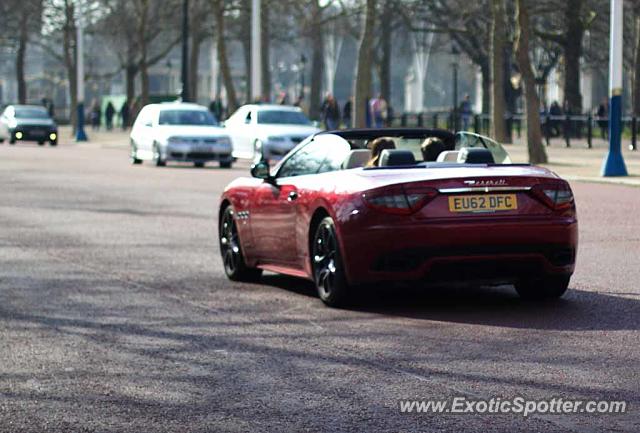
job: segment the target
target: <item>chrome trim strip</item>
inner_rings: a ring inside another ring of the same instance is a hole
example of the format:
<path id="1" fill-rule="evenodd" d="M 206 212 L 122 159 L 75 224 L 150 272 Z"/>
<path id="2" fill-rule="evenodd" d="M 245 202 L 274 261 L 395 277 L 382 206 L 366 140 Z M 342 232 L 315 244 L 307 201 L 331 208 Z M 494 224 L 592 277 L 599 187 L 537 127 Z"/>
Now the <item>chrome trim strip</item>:
<path id="1" fill-rule="evenodd" d="M 509 191 L 527 191 L 531 190 L 531 186 L 495 186 L 493 187 L 489 186 L 483 187 L 471 187 L 451 188 L 447 188 L 439 189 L 438 191 L 443 194 L 469 193 L 470 192 L 486 192 Z"/>

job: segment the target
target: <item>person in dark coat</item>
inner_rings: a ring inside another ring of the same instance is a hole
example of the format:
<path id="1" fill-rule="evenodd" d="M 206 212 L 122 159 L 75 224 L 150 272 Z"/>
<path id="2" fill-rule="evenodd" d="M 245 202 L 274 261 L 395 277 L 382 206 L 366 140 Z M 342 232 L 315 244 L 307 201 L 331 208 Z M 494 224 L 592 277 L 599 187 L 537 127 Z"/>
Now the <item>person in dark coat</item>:
<path id="1" fill-rule="evenodd" d="M 126 130 L 129 125 L 130 119 L 130 112 L 129 101 L 125 100 L 122 106 L 120 111 L 121 125 L 123 130 Z"/>
<path id="2" fill-rule="evenodd" d="M 115 108 L 112 102 L 110 100 L 106 106 L 105 113 L 106 129 L 108 130 L 112 130 L 113 128 L 113 119 L 116 112 Z"/>
<path id="3" fill-rule="evenodd" d="M 597 108 L 596 114 L 597 118 L 597 122 L 601 132 L 602 139 L 606 139 L 608 132 L 608 99 L 604 98 Z"/>
<path id="4" fill-rule="evenodd" d="M 344 104 L 343 113 L 343 121 L 346 128 L 351 128 L 352 126 L 352 117 L 353 97 L 351 96 L 346 100 L 348 101 Z"/>
<path id="5" fill-rule="evenodd" d="M 93 130 L 97 130 L 100 128 L 101 116 L 101 109 L 99 104 L 97 100 L 94 100 L 91 107 L 90 115 L 90 119 L 92 127 Z"/>
<path id="6" fill-rule="evenodd" d="M 340 124 L 340 109 L 338 104 L 333 95 L 329 93 L 326 97 L 321 107 L 322 118 L 324 123 L 327 130 L 334 130 L 339 128 Z"/>

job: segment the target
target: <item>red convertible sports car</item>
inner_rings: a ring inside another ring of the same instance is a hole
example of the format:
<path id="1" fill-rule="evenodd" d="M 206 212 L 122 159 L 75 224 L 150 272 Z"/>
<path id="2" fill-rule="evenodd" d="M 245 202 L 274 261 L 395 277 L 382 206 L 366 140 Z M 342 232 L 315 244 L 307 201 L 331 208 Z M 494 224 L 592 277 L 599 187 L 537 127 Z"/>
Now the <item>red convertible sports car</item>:
<path id="1" fill-rule="evenodd" d="M 350 300 L 354 287 L 383 282 L 415 282 L 439 283 L 468 281 L 486 284 L 513 284 L 520 295 L 527 298 L 553 298 L 563 296 L 574 270 L 578 237 L 576 209 L 570 185 L 548 169 L 522 164 L 512 164 L 504 147 L 492 140 L 475 134 L 419 129 L 376 129 L 321 132 L 304 140 L 272 169 L 262 161 L 251 168 L 252 178 L 237 178 L 224 190 L 219 207 L 219 232 L 220 248 L 226 274 L 232 280 L 257 280 L 265 270 L 314 280 L 321 300 L 331 306 L 339 306 Z M 370 159 L 372 141 L 384 137 L 393 144 L 382 151 L 375 166 L 365 166 Z"/>

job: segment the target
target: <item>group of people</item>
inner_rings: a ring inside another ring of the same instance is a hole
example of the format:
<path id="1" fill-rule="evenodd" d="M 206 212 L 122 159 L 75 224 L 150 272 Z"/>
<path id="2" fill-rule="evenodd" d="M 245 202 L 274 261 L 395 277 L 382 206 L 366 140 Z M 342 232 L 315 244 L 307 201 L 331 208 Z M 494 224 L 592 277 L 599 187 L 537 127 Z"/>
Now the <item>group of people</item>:
<path id="1" fill-rule="evenodd" d="M 563 132 L 563 120 L 558 118 L 561 116 L 574 114 L 570 108 L 568 103 L 565 99 L 564 106 L 561 106 L 558 101 L 553 101 L 548 108 L 544 102 L 541 105 L 540 114 L 542 125 L 548 132 L 551 137 L 559 137 Z M 604 98 L 601 102 L 592 112 L 595 119 L 600 130 L 602 139 L 606 139 L 608 132 L 608 122 L 609 110 L 608 99 Z M 570 133 L 573 131 L 574 125 L 570 124 L 571 129 Z"/>
<path id="2" fill-rule="evenodd" d="M 393 150 L 397 148 L 392 137 L 380 137 L 371 141 L 367 146 L 371 151 L 371 157 L 365 165 L 367 167 L 374 167 L 379 166 L 381 154 L 385 150 Z M 421 152 L 424 162 L 432 162 L 436 161 L 441 152 L 447 150 L 444 142 L 440 138 L 434 137 L 428 137 L 423 142 L 420 147 Z"/>
<path id="3" fill-rule="evenodd" d="M 125 130 L 130 126 L 130 122 L 133 103 L 129 103 L 126 99 L 118 110 L 117 110 L 112 101 L 108 101 L 104 111 L 105 130 L 112 130 L 114 126 L 114 122 L 116 115 L 119 116 L 122 129 Z M 100 103 L 96 100 L 94 100 L 91 106 L 89 114 L 89 119 L 93 130 L 97 130 L 100 129 L 102 121 L 102 109 Z"/>
<path id="4" fill-rule="evenodd" d="M 347 128 L 352 127 L 352 123 L 353 97 L 349 97 L 343 107 L 342 112 L 335 97 L 330 92 L 325 98 L 322 104 L 321 109 L 322 122 L 327 130 L 339 129 L 342 125 Z M 366 109 L 365 113 L 366 127 L 373 127 L 378 128 L 388 126 L 393 117 L 393 113 L 392 108 L 380 93 L 376 98 L 367 98 L 366 103 Z"/>

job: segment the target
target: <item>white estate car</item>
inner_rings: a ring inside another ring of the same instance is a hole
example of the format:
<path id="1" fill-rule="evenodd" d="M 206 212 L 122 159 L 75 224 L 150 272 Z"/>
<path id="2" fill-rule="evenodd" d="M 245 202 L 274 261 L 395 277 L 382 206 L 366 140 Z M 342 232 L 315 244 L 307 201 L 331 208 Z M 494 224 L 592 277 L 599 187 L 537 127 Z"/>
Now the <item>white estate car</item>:
<path id="1" fill-rule="evenodd" d="M 233 162 L 232 151 L 232 143 L 225 129 L 219 126 L 218 122 L 205 106 L 189 103 L 172 102 L 146 105 L 140 112 L 133 126 L 130 136 L 131 147 L 130 156 L 132 164 L 139 164 L 144 160 L 152 160 L 156 166 L 164 166 L 167 161 L 180 161 L 191 162 L 198 167 L 202 167 L 207 161 L 219 161 L 220 167 L 230 168 Z"/>
<path id="2" fill-rule="evenodd" d="M 264 160 L 279 160 L 294 147 L 307 137 L 319 131 L 298 107 L 277 105 L 246 105 L 241 107 L 223 123 L 232 140 L 234 149 L 233 154 L 234 158 L 249 158 L 255 161 Z"/>

